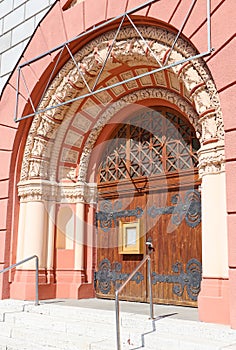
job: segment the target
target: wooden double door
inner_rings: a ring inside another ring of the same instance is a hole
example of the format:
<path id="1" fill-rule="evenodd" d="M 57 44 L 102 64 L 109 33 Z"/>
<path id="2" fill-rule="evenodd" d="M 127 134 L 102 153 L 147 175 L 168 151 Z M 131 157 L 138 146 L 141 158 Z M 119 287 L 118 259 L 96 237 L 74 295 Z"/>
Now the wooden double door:
<path id="1" fill-rule="evenodd" d="M 100 168 L 98 209 L 96 215 L 97 237 L 97 267 L 95 275 L 95 285 L 97 298 L 114 298 L 115 291 L 126 279 L 146 254 L 146 241 L 152 242 L 155 251 L 151 254 L 153 299 L 155 303 L 197 306 L 197 297 L 200 290 L 201 276 L 201 200 L 199 190 L 199 182 L 195 164 L 194 133 L 189 126 L 181 133 L 181 137 L 171 134 L 172 127 L 167 124 L 166 119 L 171 117 L 162 109 L 158 126 L 153 125 L 144 128 L 146 120 L 152 121 L 160 116 L 153 113 L 147 112 L 135 117 L 136 126 L 131 127 L 131 123 L 121 126 L 112 138 L 111 145 L 108 149 Z M 121 299 L 145 302 L 149 300 L 147 277 L 147 267 L 143 266 L 122 292 Z M 153 160 L 156 164 L 160 161 L 159 170 L 153 171 Z M 125 241 L 126 227 L 131 237 Z M 172 119 L 179 124 L 181 120 L 173 119 L 176 115 L 172 113 Z M 181 168 L 182 157 L 186 165 Z M 159 158 L 153 159 L 157 152 Z M 138 245 L 133 242 L 138 239 Z M 141 123 L 136 122 L 140 117 Z"/>

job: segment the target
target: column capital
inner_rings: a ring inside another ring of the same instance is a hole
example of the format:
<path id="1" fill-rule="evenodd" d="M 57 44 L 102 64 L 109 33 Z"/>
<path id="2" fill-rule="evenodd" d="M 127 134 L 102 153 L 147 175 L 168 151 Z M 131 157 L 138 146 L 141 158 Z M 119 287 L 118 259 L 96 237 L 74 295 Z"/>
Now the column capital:
<path id="1" fill-rule="evenodd" d="M 199 175 L 201 178 L 205 175 L 210 174 L 217 174 L 221 173 L 225 171 L 225 158 L 224 145 L 223 141 L 216 141 L 218 142 L 208 143 L 203 145 L 198 152 L 199 160 Z"/>
<path id="2" fill-rule="evenodd" d="M 96 203 L 97 201 L 97 184 L 95 183 L 75 182 L 77 183 L 61 183 L 59 186 L 59 191 L 57 200 L 63 203 L 63 202 L 76 203 Z"/>
<path id="3" fill-rule="evenodd" d="M 19 182 L 18 185 L 18 193 L 21 202 L 30 202 L 48 200 L 46 201 L 55 200 L 57 193 L 57 183 L 52 181 L 37 179 L 32 179 L 30 180 L 24 180 Z"/>

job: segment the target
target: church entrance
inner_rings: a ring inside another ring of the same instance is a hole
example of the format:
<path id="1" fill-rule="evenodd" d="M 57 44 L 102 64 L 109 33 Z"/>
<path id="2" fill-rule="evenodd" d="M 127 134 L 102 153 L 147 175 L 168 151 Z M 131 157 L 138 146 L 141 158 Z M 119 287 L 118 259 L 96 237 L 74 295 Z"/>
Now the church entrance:
<path id="1" fill-rule="evenodd" d="M 201 274 L 201 203 L 200 194 L 198 190 L 200 183 L 197 170 L 197 152 L 199 144 L 194 131 L 190 124 L 179 113 L 169 108 L 160 107 L 156 108 L 144 108 L 116 128 L 115 132 L 111 135 L 109 144 L 104 151 L 99 170 L 98 182 L 99 192 L 98 208 L 96 215 L 97 237 L 97 270 L 95 274 L 96 293 L 97 297 L 106 298 L 114 298 L 115 291 L 135 268 L 146 253 L 146 241 L 151 241 L 154 247 L 152 255 L 152 274 L 153 296 L 155 303 L 197 306 L 197 297 L 200 290 Z M 147 273 L 145 265 L 134 277 L 124 290 L 121 299 L 133 301 L 148 301 L 148 294 Z"/>

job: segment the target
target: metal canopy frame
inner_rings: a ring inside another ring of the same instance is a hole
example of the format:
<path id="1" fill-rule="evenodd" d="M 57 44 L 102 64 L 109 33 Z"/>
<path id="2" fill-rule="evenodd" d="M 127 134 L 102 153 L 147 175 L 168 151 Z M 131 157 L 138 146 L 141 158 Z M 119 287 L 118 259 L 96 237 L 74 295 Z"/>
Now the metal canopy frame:
<path id="1" fill-rule="evenodd" d="M 207 24 L 207 51 L 175 62 L 171 64 L 168 64 L 169 58 L 186 24 L 197 1 L 198 0 L 193 0 L 173 43 L 165 59 L 164 63 L 160 62 L 146 40 L 142 35 L 133 21 L 130 16 L 140 10 L 160 0 L 150 0 L 134 8 L 101 24 L 95 26 L 72 39 L 69 40 L 18 66 L 16 89 L 16 101 L 14 121 L 17 122 L 36 115 L 68 104 L 94 95 L 113 88 L 155 73 L 159 72 L 163 70 L 172 68 L 176 66 L 211 54 L 213 50 L 211 43 L 211 0 L 206 0 Z M 80 75 L 88 91 L 88 92 L 79 96 L 43 109 L 38 109 L 34 104 L 30 95 L 30 92 L 23 71 L 24 67 L 28 66 L 46 56 L 58 51 L 59 53 L 39 103 L 40 104 L 48 88 L 56 69 L 65 50 L 66 50 L 77 68 Z M 159 67 L 147 72 L 143 73 L 122 81 L 101 88 L 97 88 L 101 75 L 112 52 L 115 43 L 119 33 L 125 20 L 128 20 L 148 49 L 150 53 L 155 59 Z M 120 22 L 103 64 L 92 88 L 91 89 L 83 74 L 83 70 L 80 63 L 76 62 L 75 58 L 69 47 L 70 44 L 83 37 L 114 22 L 120 20 Z M 18 117 L 19 96 L 21 95 L 20 90 L 20 82 L 22 81 L 27 93 L 27 97 L 34 112 L 19 118 Z"/>

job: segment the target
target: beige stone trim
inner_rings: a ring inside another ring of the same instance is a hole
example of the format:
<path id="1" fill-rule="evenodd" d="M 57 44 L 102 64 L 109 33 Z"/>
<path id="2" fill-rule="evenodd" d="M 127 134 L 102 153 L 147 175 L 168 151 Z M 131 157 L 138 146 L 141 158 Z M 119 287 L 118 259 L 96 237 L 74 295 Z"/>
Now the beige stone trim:
<path id="1" fill-rule="evenodd" d="M 71 183 L 60 183 L 52 182 L 45 180 L 36 179 L 34 180 L 21 181 L 18 185 L 18 194 L 22 202 L 26 203 L 28 202 L 45 201 L 45 204 L 52 201 L 66 203 L 80 203 L 78 202 L 87 203 L 96 203 L 97 191 L 97 184 L 87 184 L 83 182 Z"/>
<path id="2" fill-rule="evenodd" d="M 58 202 L 73 203 L 96 203 L 97 193 L 97 184 L 88 184 L 84 182 L 78 182 L 74 183 L 63 183 L 59 184 L 59 191 L 57 199 Z"/>
<path id="3" fill-rule="evenodd" d="M 208 174 L 218 174 L 224 172 L 225 172 L 225 158 L 224 143 L 222 142 L 215 142 L 215 143 L 204 145 L 199 151 L 199 176 L 202 177 Z"/>
<path id="4" fill-rule="evenodd" d="M 161 99 L 172 103 L 178 107 L 182 112 L 188 116 L 189 122 L 194 126 L 199 138 L 201 131 L 196 112 L 194 110 L 191 105 L 184 100 L 181 96 L 174 92 L 167 89 L 161 88 L 157 89 L 151 88 L 149 89 L 139 90 L 129 94 L 110 105 L 101 116 L 97 122 L 94 126 L 88 137 L 81 155 L 79 171 L 78 176 L 78 181 L 85 182 L 87 175 L 87 170 L 91 154 L 95 143 L 101 132 L 103 128 L 117 112 L 131 105 L 143 100 L 150 99 Z"/>
<path id="5" fill-rule="evenodd" d="M 46 137 L 51 140 L 56 137 L 56 144 L 60 141 L 56 136 L 58 127 L 67 114 L 77 109 L 82 101 L 78 101 L 71 106 L 64 106 L 48 111 L 47 114 L 39 115 L 35 117 L 27 139 L 21 173 L 21 180 L 38 177 L 46 179 L 55 179 L 55 175 L 53 170 L 48 170 L 49 167 L 48 160 L 53 152 L 45 143 L 40 140 L 39 136 Z M 220 109 L 219 97 L 211 76 L 205 65 L 204 61 L 199 59 L 192 62 L 181 70 L 180 66 L 173 67 L 172 72 L 182 80 L 189 95 L 198 112 L 202 114 L 209 110 L 214 110 L 215 129 L 215 133 L 218 139 L 222 140 L 224 136 L 222 117 Z M 151 66 L 157 66 L 155 59 L 150 55 L 147 54 L 145 46 L 137 36 L 136 32 L 132 27 L 127 27 L 122 29 L 118 37 L 111 56 L 101 77 L 101 81 L 108 76 L 110 70 L 117 67 L 146 65 L 146 67 Z M 61 70 L 48 89 L 40 105 L 40 108 L 46 108 L 52 106 L 59 101 L 63 101 L 76 96 L 85 92 L 85 86 L 83 81 L 72 60 L 69 60 Z M 99 72 L 99 63 L 104 62 L 108 48 L 108 43 L 114 36 L 114 32 L 111 31 L 96 38 L 79 50 L 75 57 L 81 68 L 88 83 L 92 83 Z M 162 61 L 167 51 L 172 44 L 174 39 L 174 35 L 166 30 L 160 28 L 149 26 L 139 26 L 139 29 L 143 36 L 151 43 L 152 49 L 160 61 Z M 197 54 L 189 43 L 180 38 L 179 39 L 169 59 L 169 63 Z M 39 154 L 41 158 L 35 158 L 35 152 Z M 50 150 L 46 153 L 45 148 Z"/>

